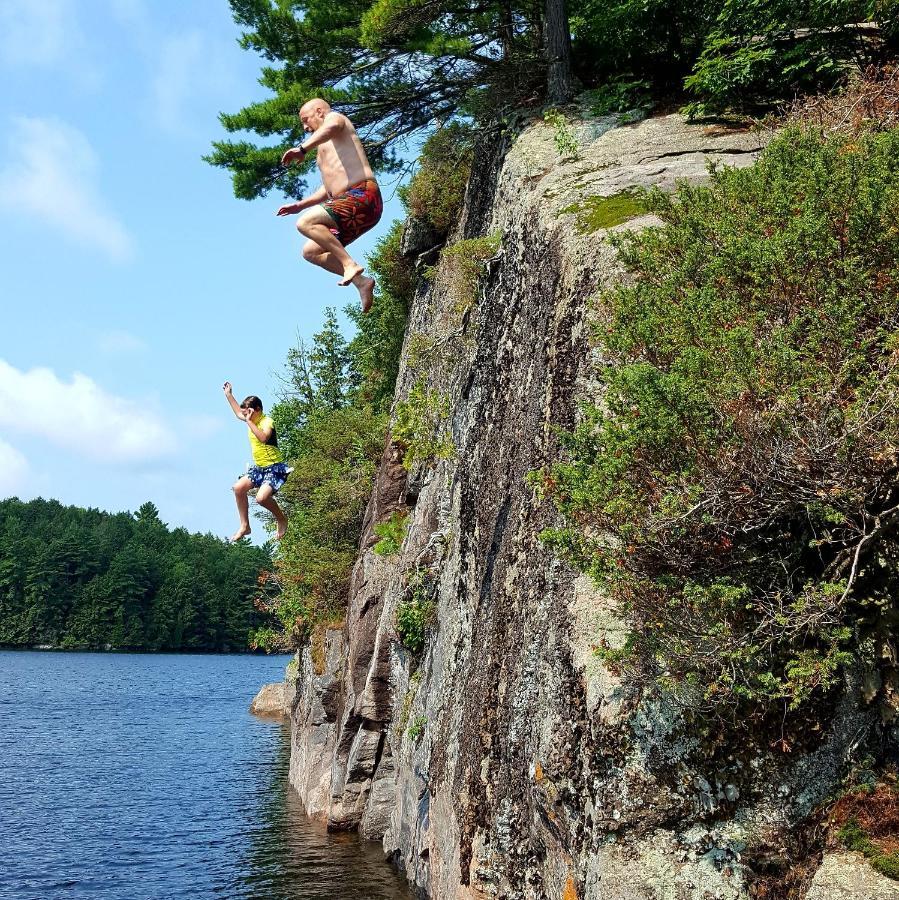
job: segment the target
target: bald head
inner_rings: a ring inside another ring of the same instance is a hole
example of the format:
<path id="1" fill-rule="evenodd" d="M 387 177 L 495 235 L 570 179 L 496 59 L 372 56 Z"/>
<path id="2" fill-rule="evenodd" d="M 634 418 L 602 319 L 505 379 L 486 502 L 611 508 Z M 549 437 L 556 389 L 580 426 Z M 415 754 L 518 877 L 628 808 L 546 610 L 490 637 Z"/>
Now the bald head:
<path id="1" fill-rule="evenodd" d="M 299 112 L 299 116 L 304 128 L 308 132 L 313 132 L 320 128 L 323 123 L 325 118 L 331 111 L 330 105 L 325 101 L 319 98 L 316 98 L 304 103 Z"/>
<path id="2" fill-rule="evenodd" d="M 327 102 L 320 98 L 314 98 L 304 103 L 299 112 L 300 116 L 302 117 L 304 113 L 319 113 L 324 116 L 331 111 L 331 106 Z"/>

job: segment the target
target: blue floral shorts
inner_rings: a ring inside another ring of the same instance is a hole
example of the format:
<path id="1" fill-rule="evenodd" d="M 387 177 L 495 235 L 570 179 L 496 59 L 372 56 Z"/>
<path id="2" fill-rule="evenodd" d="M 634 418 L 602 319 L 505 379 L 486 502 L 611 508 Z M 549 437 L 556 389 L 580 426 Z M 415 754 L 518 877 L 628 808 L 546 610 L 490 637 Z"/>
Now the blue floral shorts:
<path id="1" fill-rule="evenodd" d="M 289 472 L 287 464 L 282 462 L 264 467 L 251 465 L 246 472 L 246 477 L 250 479 L 254 488 L 258 488 L 266 483 L 270 485 L 275 493 L 283 486 L 287 479 Z"/>

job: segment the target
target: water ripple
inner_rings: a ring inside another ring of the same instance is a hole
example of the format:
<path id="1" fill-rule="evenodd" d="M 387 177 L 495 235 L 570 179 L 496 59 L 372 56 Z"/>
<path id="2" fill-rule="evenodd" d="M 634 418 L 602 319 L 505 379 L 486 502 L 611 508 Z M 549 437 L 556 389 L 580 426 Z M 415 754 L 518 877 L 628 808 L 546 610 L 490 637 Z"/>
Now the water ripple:
<path id="1" fill-rule="evenodd" d="M 99 900 L 172 900 L 209 897 L 236 900 L 405 900 L 410 896 L 402 879 L 385 863 L 379 846 L 358 840 L 354 835 L 332 835 L 306 818 L 296 793 L 288 788 L 289 729 L 252 717 L 246 708 L 259 685 L 281 678 L 286 657 L 53 653 L 0 651 L 0 897 L 21 900 L 92 898 Z"/>

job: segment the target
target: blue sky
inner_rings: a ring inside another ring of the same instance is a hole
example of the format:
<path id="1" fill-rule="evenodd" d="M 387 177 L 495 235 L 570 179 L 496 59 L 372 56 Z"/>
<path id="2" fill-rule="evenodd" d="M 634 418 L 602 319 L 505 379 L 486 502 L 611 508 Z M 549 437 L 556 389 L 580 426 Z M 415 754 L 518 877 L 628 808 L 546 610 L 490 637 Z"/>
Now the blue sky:
<path id="1" fill-rule="evenodd" d="M 212 140 L 224 134 L 216 116 L 266 96 L 257 82 L 260 60 L 237 46 L 238 31 L 225 0 L 0 0 L 0 310 L 0 496 L 53 497 L 63 502 L 112 510 L 133 510 L 150 498 L 168 524 L 228 536 L 237 522 L 230 486 L 249 458 L 245 429 L 226 408 L 220 384 L 231 379 L 237 395 L 258 394 L 269 404 L 288 348 L 319 330 L 326 306 L 341 307 L 358 296 L 300 259 L 300 240 L 290 219 L 276 218 L 280 194 L 249 203 L 234 199 L 228 174 L 201 161 Z M 381 224 L 352 247 L 361 259 L 401 212 L 394 185 L 383 183 L 388 203 Z"/>

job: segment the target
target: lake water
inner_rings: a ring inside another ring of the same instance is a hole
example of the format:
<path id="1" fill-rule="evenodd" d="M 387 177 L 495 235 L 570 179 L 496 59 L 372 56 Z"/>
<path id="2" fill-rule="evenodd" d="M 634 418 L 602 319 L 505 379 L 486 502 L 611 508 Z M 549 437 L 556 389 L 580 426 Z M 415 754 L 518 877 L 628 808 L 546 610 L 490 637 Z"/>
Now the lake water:
<path id="1" fill-rule="evenodd" d="M 246 709 L 261 684 L 282 679 L 288 657 L 108 654 L 0 651 L 0 897 L 21 900 L 92 898 L 106 900 L 172 900 L 176 898 L 252 898 L 256 900 L 370 900 L 410 898 L 404 882 L 384 860 L 380 847 L 351 835 L 332 835 L 306 818 L 296 793 L 288 786 L 289 734 L 287 727 L 252 717 Z"/>

